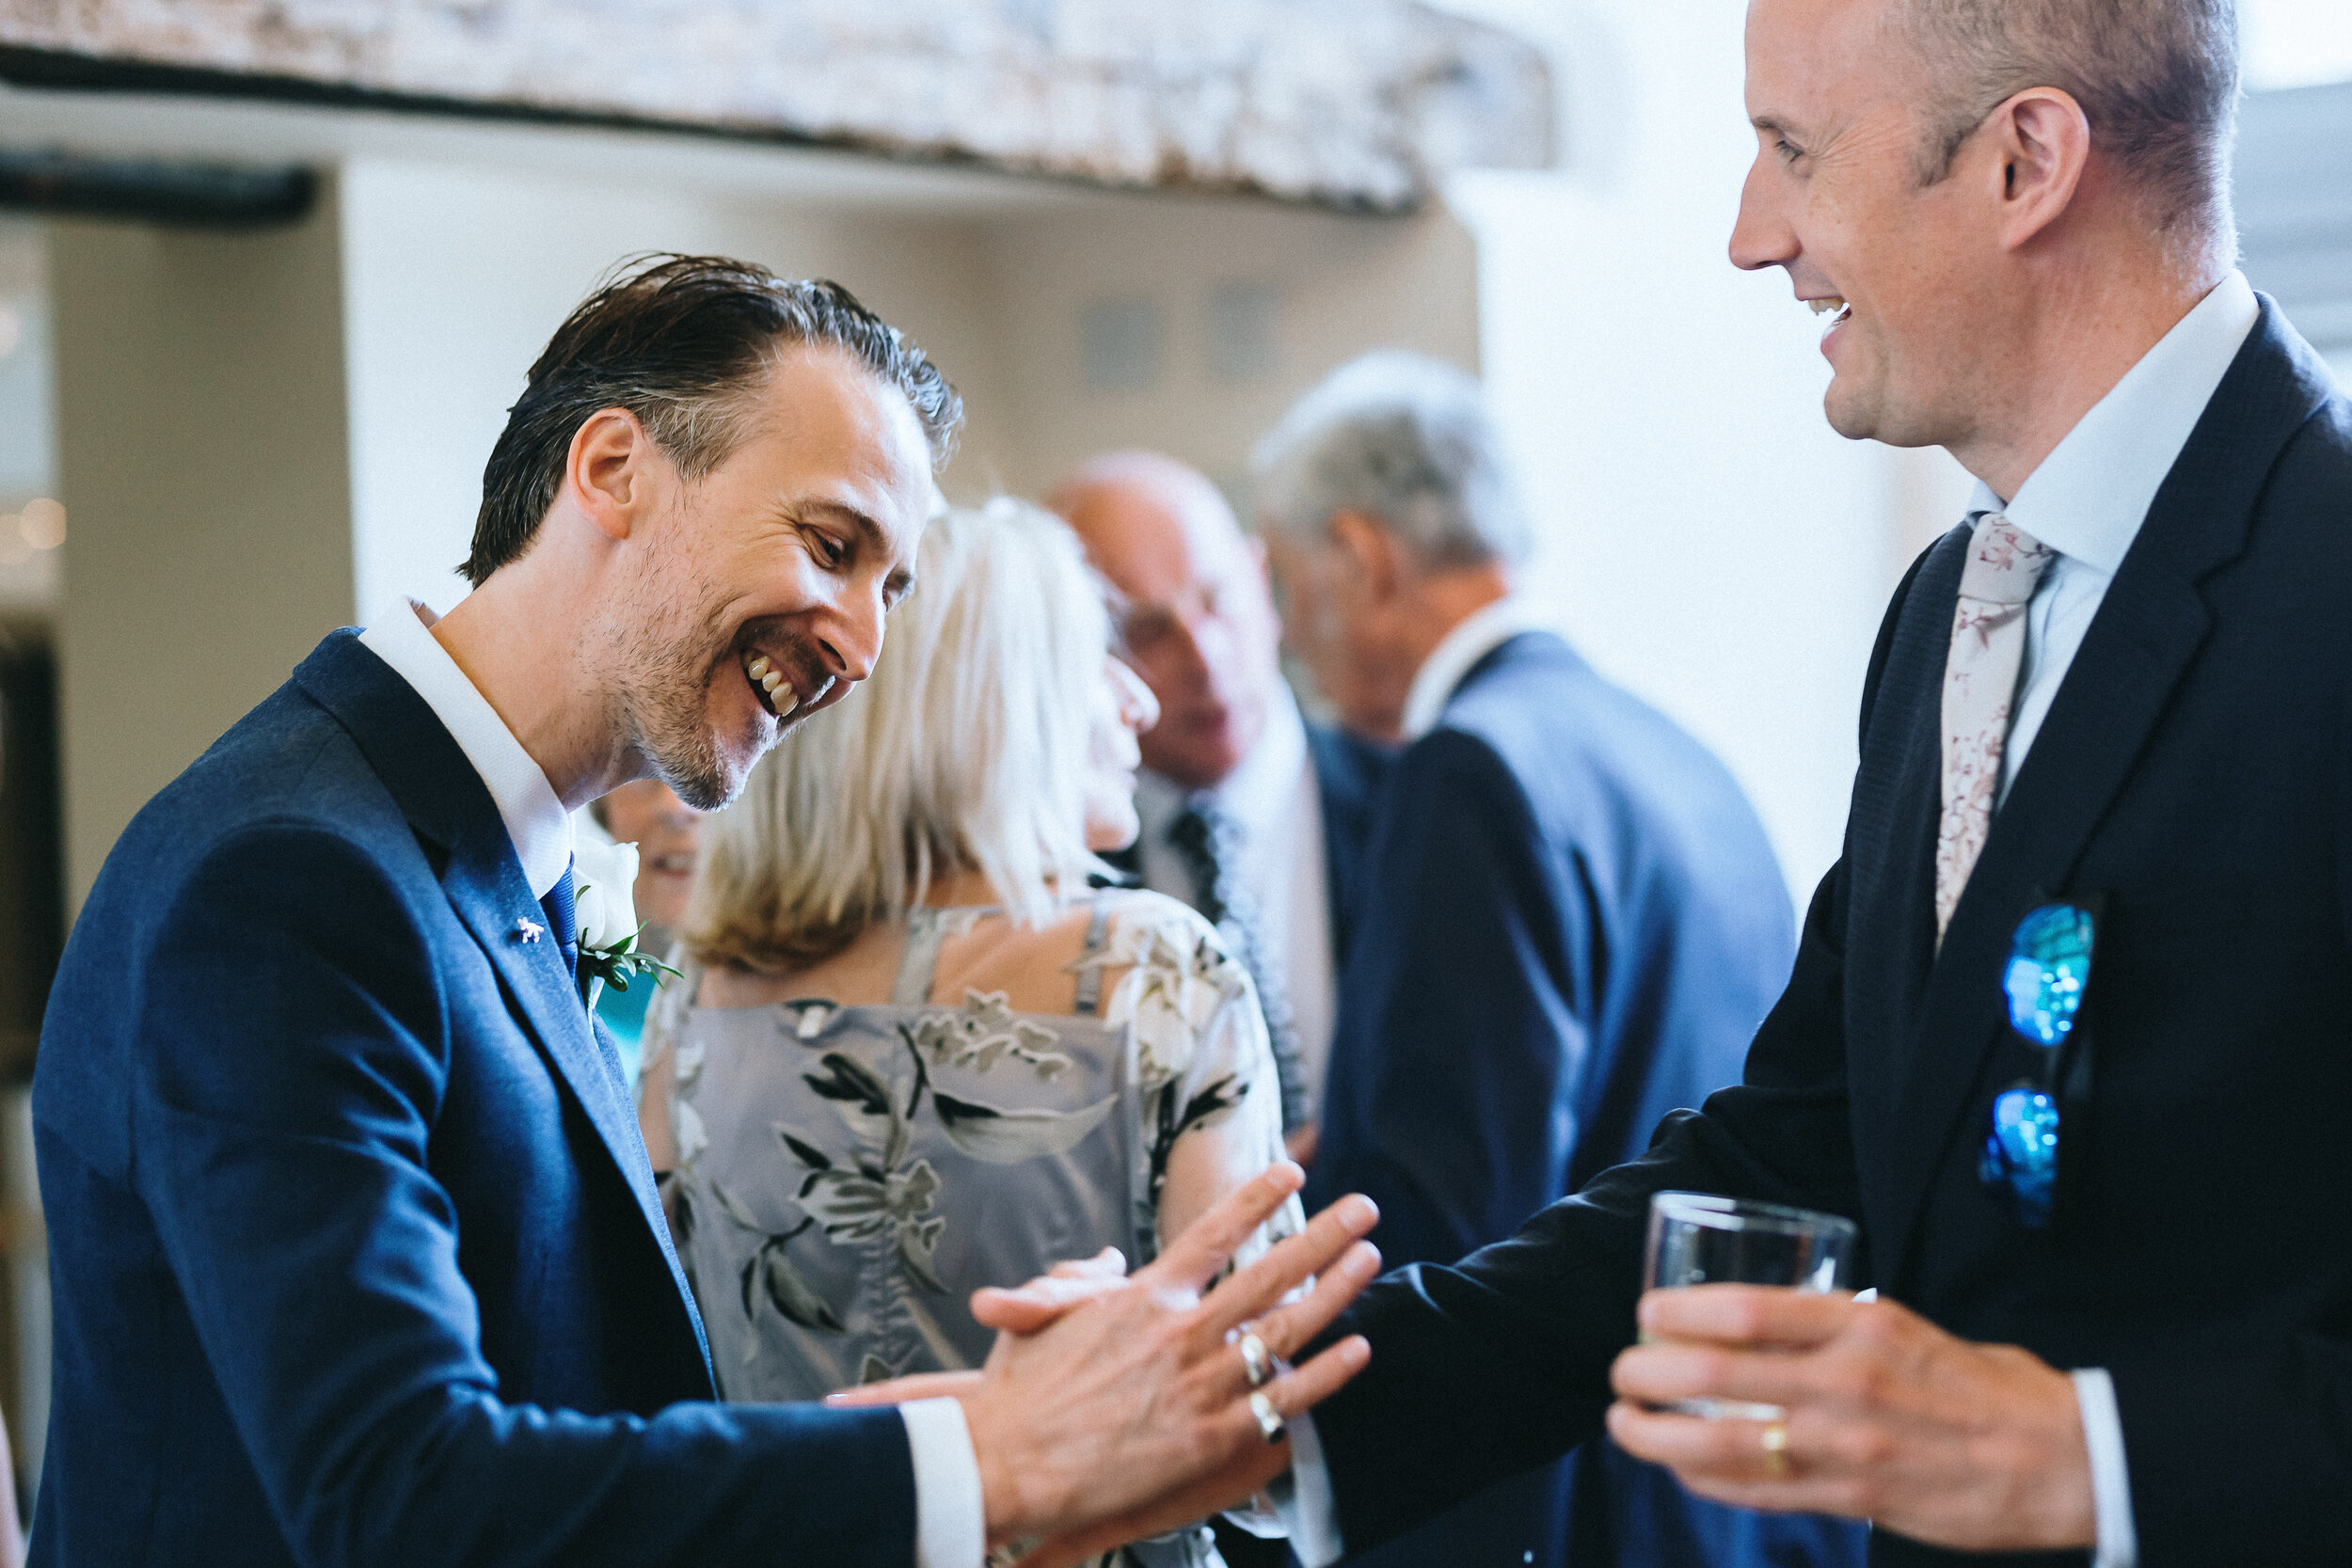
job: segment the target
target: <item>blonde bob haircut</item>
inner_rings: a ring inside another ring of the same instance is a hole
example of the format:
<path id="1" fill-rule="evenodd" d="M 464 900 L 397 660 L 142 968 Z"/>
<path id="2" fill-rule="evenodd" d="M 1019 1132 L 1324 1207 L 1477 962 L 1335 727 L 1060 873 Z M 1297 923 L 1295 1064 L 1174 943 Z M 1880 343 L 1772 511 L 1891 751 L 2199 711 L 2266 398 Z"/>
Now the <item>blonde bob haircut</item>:
<path id="1" fill-rule="evenodd" d="M 915 589 L 891 613 L 882 649 L 864 687 L 791 732 L 755 767 L 739 801 L 710 821 L 686 923 L 688 945 L 703 962 L 788 974 L 839 953 L 866 927 L 901 918 L 925 899 L 934 876 L 968 868 L 982 872 L 1008 913 L 1029 925 L 1047 917 L 1101 865 L 1086 846 L 1084 783 L 1089 763 L 1091 718 L 1112 638 L 1104 593 L 1066 525 L 1038 507 L 1003 498 L 978 510 L 951 510 L 930 522 L 917 553 Z"/>

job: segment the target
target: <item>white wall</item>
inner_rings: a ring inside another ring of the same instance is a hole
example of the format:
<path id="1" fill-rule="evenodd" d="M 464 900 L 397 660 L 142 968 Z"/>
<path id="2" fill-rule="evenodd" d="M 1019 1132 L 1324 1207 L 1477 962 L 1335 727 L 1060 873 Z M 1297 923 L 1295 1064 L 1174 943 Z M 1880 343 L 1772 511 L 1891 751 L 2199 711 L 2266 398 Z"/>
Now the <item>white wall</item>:
<path id="1" fill-rule="evenodd" d="M 1107 449 L 1147 445 L 1200 467 L 1238 499 L 1245 499 L 1248 451 L 1297 396 L 1339 364 L 1370 347 L 1394 343 L 1446 356 L 1474 371 L 1480 347 L 1477 265 L 1470 235 L 1442 207 L 1407 219 L 1373 219 L 1238 199 L 1104 196 L 1065 214 L 1022 215 L 990 223 L 985 242 L 1001 318 L 1009 400 L 1004 412 L 1018 435 L 997 481 L 1009 489 L 1038 494 L 1078 460 Z"/>
<path id="2" fill-rule="evenodd" d="M 2352 79 L 2352 8 L 2342 0 L 2240 0 L 2245 78 L 2249 90 L 2292 87 Z"/>
<path id="3" fill-rule="evenodd" d="M 284 678 L 322 634 L 347 619 L 352 562 L 336 211 L 331 190 L 320 209 L 298 226 L 223 234 L 96 221 L 56 221 L 48 227 L 48 272 L 55 313 L 56 483 L 69 515 L 58 642 L 69 902 L 77 909 L 108 849 L 139 807 Z"/>

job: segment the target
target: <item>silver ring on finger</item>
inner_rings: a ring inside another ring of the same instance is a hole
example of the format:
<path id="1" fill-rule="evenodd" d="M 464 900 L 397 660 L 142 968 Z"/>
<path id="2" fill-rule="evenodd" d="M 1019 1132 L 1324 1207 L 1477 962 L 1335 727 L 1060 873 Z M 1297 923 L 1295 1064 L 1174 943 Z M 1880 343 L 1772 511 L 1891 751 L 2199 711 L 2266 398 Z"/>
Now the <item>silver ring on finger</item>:
<path id="1" fill-rule="evenodd" d="M 1252 1391 L 1248 1397 L 1248 1406 L 1265 1442 L 1271 1444 L 1280 1441 L 1286 1431 L 1284 1418 L 1274 1406 L 1270 1399 L 1262 1391 Z"/>
<path id="2" fill-rule="evenodd" d="M 1245 1325 L 1238 1341 L 1238 1347 L 1244 1365 L 1248 1385 L 1253 1389 L 1263 1386 L 1274 1376 L 1274 1359 L 1253 1326 Z"/>

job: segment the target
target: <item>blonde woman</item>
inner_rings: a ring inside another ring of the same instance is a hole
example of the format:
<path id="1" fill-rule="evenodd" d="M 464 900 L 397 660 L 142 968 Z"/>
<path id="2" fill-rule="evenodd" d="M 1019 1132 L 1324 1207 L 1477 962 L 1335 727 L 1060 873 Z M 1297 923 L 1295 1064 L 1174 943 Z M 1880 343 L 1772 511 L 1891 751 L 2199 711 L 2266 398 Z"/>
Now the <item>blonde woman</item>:
<path id="1" fill-rule="evenodd" d="M 1102 593 L 1066 528 L 1038 508 L 1005 501 L 934 520 L 872 676 L 855 699 L 808 720 L 760 764 L 739 804 L 707 821 L 700 879 L 687 915 L 688 973 L 658 1001 L 648 1025 L 643 1122 L 726 1398 L 804 1401 L 855 1383 L 981 1363 L 993 1338 L 967 1314 L 972 1290 L 1023 1282 L 1057 1261 L 1117 1246 L 1134 1262 L 1283 1153 L 1275 1070 L 1251 983 L 1192 910 L 1152 892 L 1090 889 L 1097 853 L 1133 841 L 1136 736 L 1157 718 L 1149 689 L 1113 656 Z M 1206 1531 L 1196 1529 L 1126 1549 L 1143 1564 L 1216 1564 Z M 1300 1224 L 1295 1200 L 1241 1261 Z"/>

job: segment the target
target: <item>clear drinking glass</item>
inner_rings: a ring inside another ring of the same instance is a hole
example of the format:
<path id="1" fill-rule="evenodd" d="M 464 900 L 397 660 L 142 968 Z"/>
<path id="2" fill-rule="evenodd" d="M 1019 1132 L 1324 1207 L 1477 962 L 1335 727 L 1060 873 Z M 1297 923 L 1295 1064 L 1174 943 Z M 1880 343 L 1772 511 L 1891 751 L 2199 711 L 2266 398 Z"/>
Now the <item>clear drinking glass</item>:
<path id="1" fill-rule="evenodd" d="M 1650 1289 L 1675 1288 L 1708 1283 L 1740 1283 L 1784 1287 L 1823 1293 L 1846 1288 L 1858 1230 L 1851 1220 L 1827 1213 L 1700 1193 L 1661 1192 L 1652 1196 L 1644 1277 Z M 1785 1414 L 1778 1406 L 1726 1401 L 1696 1400 L 1674 1402 L 1664 1408 L 1707 1417 L 1773 1421 Z"/>

